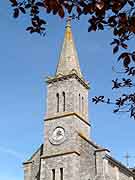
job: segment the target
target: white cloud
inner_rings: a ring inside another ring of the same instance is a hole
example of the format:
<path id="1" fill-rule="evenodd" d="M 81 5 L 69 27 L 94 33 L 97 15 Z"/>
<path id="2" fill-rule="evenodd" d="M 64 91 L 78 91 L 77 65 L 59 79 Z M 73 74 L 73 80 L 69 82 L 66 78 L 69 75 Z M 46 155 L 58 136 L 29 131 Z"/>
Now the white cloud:
<path id="1" fill-rule="evenodd" d="M 3 146 L 0 146 L 0 151 L 1 153 L 5 153 L 17 158 L 22 159 L 23 158 L 23 154 L 22 154 L 19 152 L 18 152 L 15 150 L 7 147 L 7 148 Z"/>

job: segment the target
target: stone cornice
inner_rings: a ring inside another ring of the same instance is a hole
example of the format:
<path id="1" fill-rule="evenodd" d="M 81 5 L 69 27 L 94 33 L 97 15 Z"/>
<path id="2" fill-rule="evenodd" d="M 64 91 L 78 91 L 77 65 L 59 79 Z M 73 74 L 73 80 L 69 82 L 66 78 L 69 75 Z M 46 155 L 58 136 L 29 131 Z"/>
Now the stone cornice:
<path id="1" fill-rule="evenodd" d="M 30 164 L 33 162 L 31 161 L 27 161 L 22 163 L 24 164 L 22 165 Z"/>
<path id="2" fill-rule="evenodd" d="M 53 158 L 54 157 L 67 155 L 72 154 L 78 154 L 76 155 L 80 156 L 80 153 L 76 151 L 70 151 L 68 152 L 56 154 L 52 155 L 54 154 L 46 156 L 45 155 L 41 156 L 41 159 Z"/>
<path id="3" fill-rule="evenodd" d="M 71 78 L 75 78 L 87 89 L 91 88 L 89 87 L 89 83 L 88 83 L 83 79 L 79 77 L 76 73 L 72 73 L 72 74 L 58 76 L 52 77 L 48 77 L 46 81 L 48 84 L 59 81 L 65 80 Z"/>
<path id="4" fill-rule="evenodd" d="M 81 134 L 83 133 L 78 133 L 79 136 L 90 144 L 94 147 L 99 150 L 101 149 L 101 146 L 98 145 L 93 142 L 87 138 L 83 135 Z"/>
<path id="5" fill-rule="evenodd" d="M 33 162 L 33 158 L 40 150 L 40 155 L 42 155 L 43 151 L 43 144 L 40 145 L 40 146 L 33 154 L 28 160 L 22 163 L 23 165 L 32 163 Z"/>
<path id="6" fill-rule="evenodd" d="M 73 112 L 69 112 L 69 113 L 58 114 L 58 115 L 48 117 L 44 119 L 46 121 L 53 120 L 64 117 L 75 115 L 76 116 L 82 121 L 89 126 L 91 126 L 90 123 L 89 123 L 82 117 L 77 113 Z"/>
<path id="7" fill-rule="evenodd" d="M 109 152 L 111 151 L 106 148 L 102 148 L 95 150 L 95 153 L 105 151 L 111 153 Z"/>
<path id="8" fill-rule="evenodd" d="M 107 154 L 106 154 L 105 158 L 108 159 L 109 162 L 118 167 L 119 167 L 120 170 L 122 170 L 130 176 L 133 176 L 135 179 L 135 174 L 128 168 L 120 162 L 113 158 Z"/>

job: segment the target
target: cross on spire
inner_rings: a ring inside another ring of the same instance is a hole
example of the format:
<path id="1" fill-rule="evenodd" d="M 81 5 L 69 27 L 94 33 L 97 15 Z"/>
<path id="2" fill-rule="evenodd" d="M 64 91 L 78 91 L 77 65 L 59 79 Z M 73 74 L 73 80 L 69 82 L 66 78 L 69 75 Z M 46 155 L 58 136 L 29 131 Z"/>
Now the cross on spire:
<path id="1" fill-rule="evenodd" d="M 68 16 L 66 22 L 66 27 L 71 27 L 71 20 L 72 20 L 71 16 Z"/>

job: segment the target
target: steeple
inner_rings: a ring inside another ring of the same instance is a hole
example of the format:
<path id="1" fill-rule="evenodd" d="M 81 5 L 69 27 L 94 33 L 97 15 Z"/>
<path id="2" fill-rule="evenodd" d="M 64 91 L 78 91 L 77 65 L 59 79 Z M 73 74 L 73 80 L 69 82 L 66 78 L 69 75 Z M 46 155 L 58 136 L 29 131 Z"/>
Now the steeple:
<path id="1" fill-rule="evenodd" d="M 57 68 L 56 72 L 56 76 L 61 75 L 68 75 L 73 73 L 77 74 L 80 78 L 82 78 L 82 74 L 80 68 L 77 52 L 75 47 L 72 33 L 71 26 L 71 19 L 70 16 L 67 20 L 66 28 L 65 32 L 64 41 L 62 47 L 61 54 L 60 52 L 60 57 Z"/>

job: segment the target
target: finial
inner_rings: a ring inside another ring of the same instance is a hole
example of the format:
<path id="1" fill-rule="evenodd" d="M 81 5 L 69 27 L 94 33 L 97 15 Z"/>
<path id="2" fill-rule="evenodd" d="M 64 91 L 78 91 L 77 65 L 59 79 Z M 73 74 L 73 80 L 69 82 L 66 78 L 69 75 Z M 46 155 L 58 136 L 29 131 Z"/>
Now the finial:
<path id="1" fill-rule="evenodd" d="M 66 22 L 66 27 L 71 27 L 71 23 L 72 17 L 70 16 L 68 16 Z"/>

